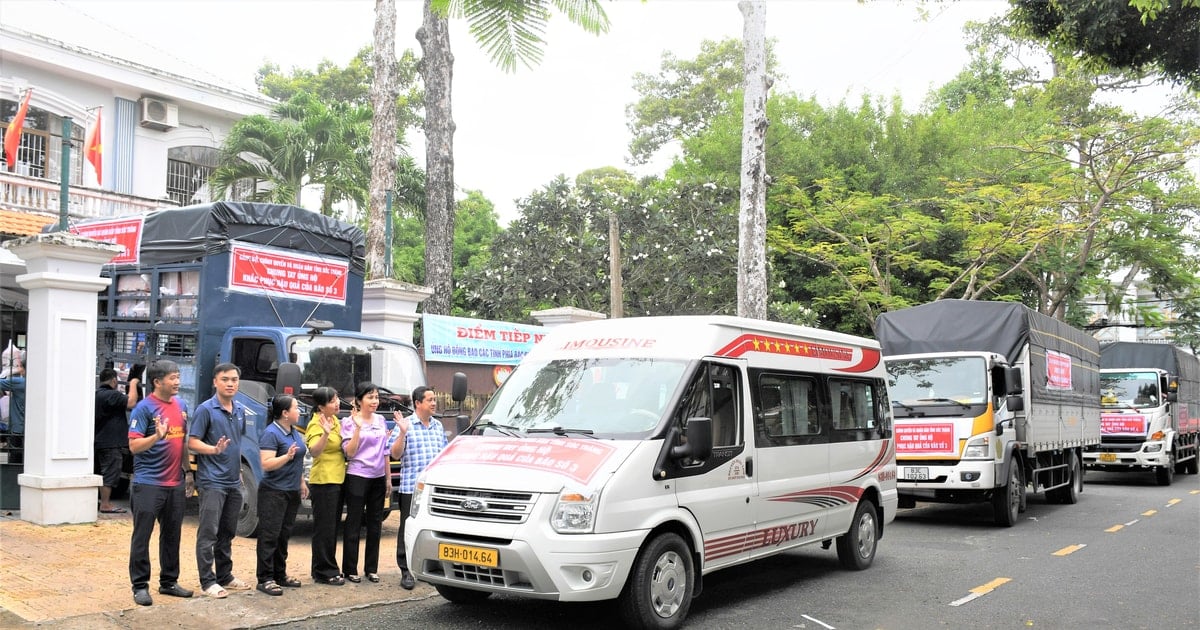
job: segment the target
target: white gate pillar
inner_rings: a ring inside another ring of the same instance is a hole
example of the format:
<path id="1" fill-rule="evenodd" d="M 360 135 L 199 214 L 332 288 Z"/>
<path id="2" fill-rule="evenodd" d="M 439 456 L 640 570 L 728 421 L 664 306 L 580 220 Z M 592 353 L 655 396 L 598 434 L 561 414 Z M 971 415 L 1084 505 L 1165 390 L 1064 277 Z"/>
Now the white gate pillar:
<path id="1" fill-rule="evenodd" d="M 121 247 L 61 232 L 26 237 L 5 245 L 26 263 L 26 273 L 15 277 L 16 282 L 28 291 L 29 317 L 26 357 L 26 413 L 24 473 L 19 475 L 22 520 L 44 525 L 51 524 L 94 522 L 97 517 L 99 476 L 93 474 L 94 442 L 94 394 L 97 368 L 97 293 L 112 282 L 99 276 L 102 266 L 122 251 Z"/>

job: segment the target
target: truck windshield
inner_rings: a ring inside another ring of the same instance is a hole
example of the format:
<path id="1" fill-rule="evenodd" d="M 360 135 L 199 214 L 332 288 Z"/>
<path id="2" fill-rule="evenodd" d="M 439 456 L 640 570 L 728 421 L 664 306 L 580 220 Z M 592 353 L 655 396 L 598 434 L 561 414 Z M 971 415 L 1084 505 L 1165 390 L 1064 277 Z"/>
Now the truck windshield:
<path id="1" fill-rule="evenodd" d="M 289 339 L 289 348 L 301 370 L 302 389 L 309 390 L 322 385 L 336 388 L 343 400 L 353 399 L 355 386 L 358 382 L 369 381 L 395 394 L 409 396 L 414 388 L 425 383 L 419 356 L 413 348 L 402 344 L 377 340 L 368 340 L 326 334 L 314 336 L 296 336 Z"/>
<path id="2" fill-rule="evenodd" d="M 536 362 L 526 361 L 518 366 L 481 412 L 478 423 L 490 422 L 524 430 L 562 428 L 568 430 L 590 430 L 596 438 L 604 434 L 636 434 L 651 431 L 660 421 L 685 372 L 686 362 L 642 358 L 596 359 L 589 358 Z"/>
<path id="3" fill-rule="evenodd" d="M 1104 407 L 1149 406 L 1158 405 L 1161 398 L 1159 391 L 1159 378 L 1156 372 L 1128 372 L 1110 373 L 1106 372 L 1101 374 L 1101 402 Z"/>
<path id="4" fill-rule="evenodd" d="M 973 404 L 986 402 L 987 392 L 987 372 L 982 357 L 944 357 L 939 358 L 912 360 L 886 360 L 889 396 L 893 404 L 911 405 L 938 404 Z"/>

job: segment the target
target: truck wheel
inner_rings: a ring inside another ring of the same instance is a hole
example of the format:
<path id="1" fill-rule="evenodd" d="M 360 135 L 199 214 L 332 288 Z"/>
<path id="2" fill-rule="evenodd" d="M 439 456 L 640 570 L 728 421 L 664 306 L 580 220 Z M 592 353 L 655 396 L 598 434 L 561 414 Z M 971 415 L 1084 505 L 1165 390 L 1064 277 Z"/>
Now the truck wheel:
<path id="1" fill-rule="evenodd" d="M 1155 469 L 1157 484 L 1161 486 L 1168 486 L 1173 483 L 1174 475 L 1174 462 L 1175 458 L 1173 449 L 1168 454 L 1168 460 L 1164 466 Z"/>
<path id="2" fill-rule="evenodd" d="M 908 509 L 915 508 L 917 502 L 915 498 L 911 496 L 905 495 L 898 495 L 898 509 Z"/>
<path id="3" fill-rule="evenodd" d="M 241 480 L 242 504 L 239 514 L 236 532 L 240 537 L 254 537 L 258 525 L 257 506 L 257 482 L 253 472 L 248 464 L 242 463 L 240 476 Z"/>
<path id="4" fill-rule="evenodd" d="M 1185 473 L 1194 475 L 1198 473 L 1198 468 L 1200 468 L 1200 450 L 1194 449 L 1195 452 L 1191 460 L 1187 461 L 1185 465 L 1186 466 Z"/>
<path id="5" fill-rule="evenodd" d="M 1068 454 L 1069 460 L 1070 481 L 1069 485 L 1058 490 L 1058 502 L 1064 504 L 1074 504 L 1078 503 L 1079 495 L 1082 491 L 1083 478 L 1081 472 L 1079 461 L 1074 454 Z"/>
<path id="6" fill-rule="evenodd" d="M 1009 470 L 1008 481 L 1004 487 L 997 489 L 994 493 L 992 501 L 994 512 L 994 520 L 997 525 L 1005 527 L 1010 527 L 1014 525 L 1018 518 L 1023 489 L 1018 460 L 1014 459 L 1009 462 Z"/>
<path id="7" fill-rule="evenodd" d="M 435 587 L 439 594 L 445 599 L 453 603 L 466 605 L 480 602 L 490 597 L 491 593 L 487 591 L 480 591 L 440 584 L 436 584 Z"/>
<path id="8" fill-rule="evenodd" d="M 644 545 L 638 555 L 618 602 L 621 615 L 628 627 L 658 630 L 671 630 L 681 626 L 689 610 L 694 588 L 694 571 L 690 549 L 681 537 L 673 533 L 665 533 L 657 536 Z"/>
<path id="9" fill-rule="evenodd" d="M 860 500 L 853 520 L 847 533 L 837 538 L 837 550 L 839 561 L 844 568 L 851 570 L 863 570 L 871 566 L 877 547 L 877 511 L 874 504 L 868 500 Z"/>

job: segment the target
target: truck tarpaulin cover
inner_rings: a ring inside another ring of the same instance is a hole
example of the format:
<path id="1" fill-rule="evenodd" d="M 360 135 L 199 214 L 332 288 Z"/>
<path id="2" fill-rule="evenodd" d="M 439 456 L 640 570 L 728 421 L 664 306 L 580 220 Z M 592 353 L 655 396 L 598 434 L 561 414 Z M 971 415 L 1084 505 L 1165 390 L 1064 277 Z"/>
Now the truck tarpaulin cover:
<path id="1" fill-rule="evenodd" d="M 140 247 L 139 265 L 154 265 L 197 260 L 204 256 L 229 251 L 231 241 L 259 244 L 321 256 L 326 255 L 349 260 L 351 271 L 361 276 L 365 274 L 365 236 L 359 227 L 296 206 L 258 203 L 222 201 L 186 207 L 152 211 L 145 215 Z"/>
<path id="2" fill-rule="evenodd" d="M 940 300 L 924 305 L 881 314 L 876 321 L 876 332 L 885 356 L 924 353 L 967 351 L 993 352 L 1003 355 L 1010 363 L 1019 360 L 1026 343 L 1031 346 L 1030 367 L 1031 397 L 1036 401 L 1080 403 L 1093 408 L 1099 399 L 1099 343 L 1093 337 L 1063 322 L 1041 314 L 1021 304 L 965 300 Z M 1047 351 L 1071 357 L 1071 386 L 1070 390 L 1050 388 L 1047 381 Z"/>

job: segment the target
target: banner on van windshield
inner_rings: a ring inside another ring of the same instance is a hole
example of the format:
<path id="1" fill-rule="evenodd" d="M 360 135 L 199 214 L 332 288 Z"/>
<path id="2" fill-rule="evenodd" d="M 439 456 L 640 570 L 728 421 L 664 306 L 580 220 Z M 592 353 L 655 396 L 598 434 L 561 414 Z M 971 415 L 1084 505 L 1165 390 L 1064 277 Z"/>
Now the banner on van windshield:
<path id="1" fill-rule="evenodd" d="M 546 327 L 487 320 L 425 314 L 422 318 L 423 342 L 426 361 L 498 365 L 515 365 L 546 335 Z"/>

